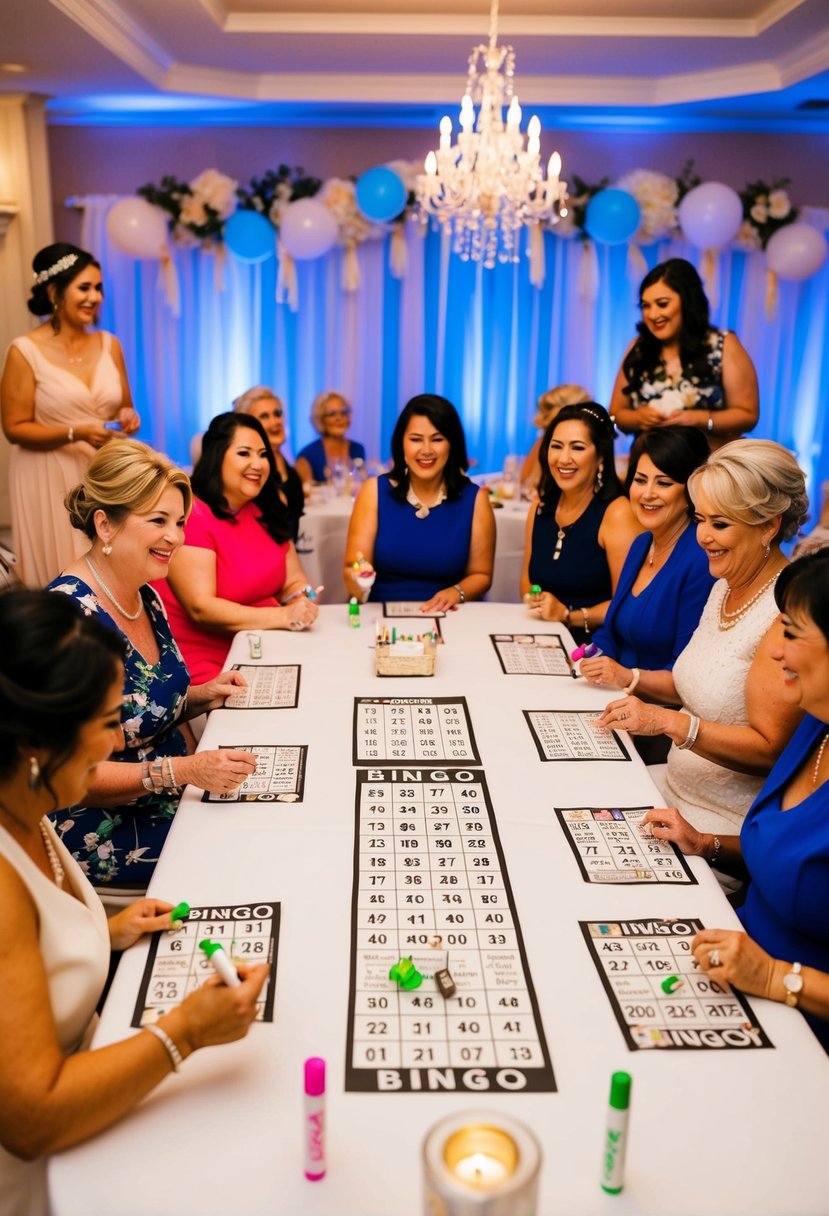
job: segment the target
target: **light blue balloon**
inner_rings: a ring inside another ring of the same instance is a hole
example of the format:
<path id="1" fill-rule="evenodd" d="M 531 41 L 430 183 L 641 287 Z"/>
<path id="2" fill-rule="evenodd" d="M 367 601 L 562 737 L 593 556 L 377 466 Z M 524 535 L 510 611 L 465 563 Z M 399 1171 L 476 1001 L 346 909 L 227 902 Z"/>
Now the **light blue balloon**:
<path id="1" fill-rule="evenodd" d="M 253 210 L 239 209 L 225 223 L 224 236 L 226 246 L 235 257 L 244 262 L 257 263 L 262 262 L 275 255 L 275 230 L 265 216 Z"/>
<path id="2" fill-rule="evenodd" d="M 406 206 L 408 195 L 405 185 L 397 173 L 386 166 L 377 166 L 367 171 L 358 178 L 356 185 L 356 198 L 358 206 L 366 218 L 375 222 L 388 222 L 399 216 Z"/>
<path id="3" fill-rule="evenodd" d="M 609 188 L 599 192 L 591 198 L 587 205 L 585 220 L 585 228 L 589 236 L 596 241 L 603 244 L 614 245 L 626 243 L 633 237 L 640 225 L 640 208 L 635 198 L 624 190 Z"/>

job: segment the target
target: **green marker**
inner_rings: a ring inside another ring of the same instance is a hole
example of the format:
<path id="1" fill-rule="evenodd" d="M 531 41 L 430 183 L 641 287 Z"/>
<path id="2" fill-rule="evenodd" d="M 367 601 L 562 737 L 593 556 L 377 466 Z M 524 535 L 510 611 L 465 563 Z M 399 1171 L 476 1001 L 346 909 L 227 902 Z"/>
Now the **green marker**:
<path id="1" fill-rule="evenodd" d="M 542 589 L 540 585 L 533 583 L 530 588 L 530 593 L 535 596 L 542 594 Z"/>
<path id="2" fill-rule="evenodd" d="M 665 993 L 670 994 L 684 987 L 684 980 L 679 976 L 671 975 L 661 981 L 661 988 Z"/>
<path id="3" fill-rule="evenodd" d="M 601 1167 L 600 1184 L 603 1190 L 610 1194 L 619 1194 L 623 1187 L 630 1095 L 632 1080 L 630 1074 L 620 1071 L 612 1074 L 605 1137 Z"/>
<path id="4" fill-rule="evenodd" d="M 348 606 L 348 615 L 349 625 L 353 628 L 360 628 L 361 621 L 360 618 L 360 606 L 356 597 L 351 597 Z"/>
<path id="5" fill-rule="evenodd" d="M 173 908 L 170 914 L 171 918 L 171 929 L 176 930 L 181 928 L 184 920 L 188 919 L 190 912 L 190 906 L 187 902 L 182 901 Z"/>
<path id="6" fill-rule="evenodd" d="M 402 989 L 409 990 L 418 988 L 423 983 L 423 977 L 414 966 L 412 957 L 400 958 L 398 962 L 391 967 L 389 974 L 389 979 L 395 981 Z"/>

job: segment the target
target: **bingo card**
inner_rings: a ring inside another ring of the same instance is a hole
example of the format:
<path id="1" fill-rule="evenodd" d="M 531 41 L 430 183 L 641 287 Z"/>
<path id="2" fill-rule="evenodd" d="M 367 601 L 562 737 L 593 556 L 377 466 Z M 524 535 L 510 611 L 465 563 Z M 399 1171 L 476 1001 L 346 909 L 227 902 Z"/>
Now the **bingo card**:
<path id="1" fill-rule="evenodd" d="M 621 808 L 588 808 L 556 808 L 556 814 L 575 856 L 584 880 L 591 883 L 659 883 L 696 885 L 697 881 L 688 867 L 685 857 L 673 843 L 641 834 L 639 827 L 640 820 L 649 807 Z"/>
<path id="2" fill-rule="evenodd" d="M 422 697 L 355 697 L 353 756 L 353 764 L 377 766 L 405 762 L 433 762 L 457 766 L 481 762 L 465 698 Z"/>
<path id="3" fill-rule="evenodd" d="M 223 708 L 241 709 L 295 708 L 298 704 L 298 695 L 301 669 L 299 665 L 270 665 L 266 666 L 238 663 L 231 669 L 240 671 L 247 681 L 247 687 L 239 690 L 225 700 Z"/>
<path id="4" fill-rule="evenodd" d="M 190 914 L 178 930 L 157 932 L 152 935 L 147 959 L 131 1024 L 138 1027 L 154 1022 L 205 982 L 215 971 L 197 944 L 203 939 L 219 940 L 234 964 L 255 964 L 267 962 L 272 970 L 257 1003 L 257 1020 L 273 1022 L 277 952 L 280 918 L 280 903 L 258 903 L 245 905 L 190 908 Z"/>
<path id="5" fill-rule="evenodd" d="M 256 745 L 239 743 L 232 745 L 219 745 L 249 752 L 255 755 L 257 763 L 256 771 L 235 790 L 224 793 L 212 793 L 205 791 L 202 796 L 203 802 L 281 802 L 286 803 L 302 801 L 307 763 L 307 745 Z"/>
<path id="6" fill-rule="evenodd" d="M 452 1091 L 553 1092 L 555 1081 L 483 770 L 374 769 L 357 772 L 357 782 L 351 965 L 345 1090 L 375 1092 Z M 410 957 L 424 981 L 408 991 L 388 977 L 398 960 Z M 434 975 L 448 969 L 456 991 L 443 996 Z"/>
<path id="7" fill-rule="evenodd" d="M 614 731 L 607 729 L 595 729 L 590 723 L 602 715 L 599 711 L 523 710 L 542 761 L 630 761 L 630 754 Z"/>
<path id="8" fill-rule="evenodd" d="M 445 612 L 441 611 L 430 612 L 426 617 L 420 611 L 421 601 L 385 601 L 383 605 L 383 616 L 391 618 L 404 617 L 422 621 L 432 619 L 436 620 L 445 616 Z"/>
<path id="9" fill-rule="evenodd" d="M 570 676 L 574 669 L 559 634 L 490 634 L 491 640 L 505 675 L 545 675 Z"/>
<path id="10" fill-rule="evenodd" d="M 690 947 L 694 936 L 704 925 L 697 919 L 645 919 L 608 922 L 579 922 L 629 1050 L 660 1048 L 686 1050 L 773 1047 L 744 997 L 728 985 L 716 982 L 698 968 Z"/>

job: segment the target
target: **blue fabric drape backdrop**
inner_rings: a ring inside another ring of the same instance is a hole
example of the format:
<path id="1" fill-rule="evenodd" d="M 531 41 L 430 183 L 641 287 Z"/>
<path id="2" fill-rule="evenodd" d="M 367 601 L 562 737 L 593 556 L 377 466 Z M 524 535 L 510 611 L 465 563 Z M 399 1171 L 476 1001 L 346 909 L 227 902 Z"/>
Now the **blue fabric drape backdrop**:
<path id="1" fill-rule="evenodd" d="M 534 436 L 531 420 L 537 395 L 558 382 L 580 383 L 601 402 L 607 404 L 620 358 L 636 330 L 638 277 L 629 277 L 626 247 L 596 247 L 597 289 L 591 293 L 582 244 L 545 233 L 546 281 L 540 290 L 530 286 L 526 261 L 485 270 L 456 258 L 437 232 L 421 237 L 414 225 L 407 230 L 408 275 L 399 282 L 388 269 L 388 238 L 359 246 L 361 285 L 355 293 L 341 289 L 342 251 L 298 264 L 299 311 L 276 303 L 276 258 L 254 266 L 199 250 L 175 250 L 181 289 L 181 316 L 174 318 L 160 287 L 157 261 L 135 262 L 109 243 L 105 218 L 116 197 L 91 195 L 84 200 L 83 244 L 102 260 L 106 292 L 102 321 L 123 343 L 136 404 L 143 417 L 141 437 L 188 466 L 191 438 L 248 386 L 269 383 L 285 401 L 293 453 L 315 436 L 307 417 L 313 397 L 324 388 L 338 388 L 354 403 L 353 436 L 365 443 L 370 460 L 388 460 L 391 429 L 403 403 L 418 391 L 437 391 L 456 403 L 463 417 L 470 451 L 480 471 L 500 469 L 506 454 L 527 452 Z M 829 477 L 825 402 L 829 396 L 829 263 L 804 283 L 780 282 L 777 310 L 771 321 L 765 315 L 766 273 L 762 255 L 729 250 L 718 257 L 719 301 L 712 311 L 714 323 L 736 331 L 754 361 L 760 382 L 761 415 L 755 436 L 775 439 L 795 451 L 807 475 L 816 509 L 820 482 Z M 698 263 L 698 253 L 679 241 L 665 241 L 642 250 L 649 267 L 668 256 L 684 256 Z"/>

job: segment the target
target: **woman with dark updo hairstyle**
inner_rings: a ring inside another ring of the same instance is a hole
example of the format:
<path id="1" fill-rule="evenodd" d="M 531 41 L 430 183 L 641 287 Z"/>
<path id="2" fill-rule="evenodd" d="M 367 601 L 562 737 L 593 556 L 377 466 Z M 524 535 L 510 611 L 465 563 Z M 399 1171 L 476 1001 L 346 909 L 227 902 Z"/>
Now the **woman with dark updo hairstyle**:
<path id="1" fill-rule="evenodd" d="M 622 432 L 634 433 L 666 425 L 691 426 L 705 434 L 712 451 L 756 426 L 759 415 L 758 385 L 754 365 L 735 334 L 710 326 L 709 304 L 699 274 L 690 262 L 677 257 L 659 264 L 642 279 L 638 295 L 643 319 L 637 326 L 639 335 L 627 348 L 614 387 L 609 411 Z"/>
<path id="2" fill-rule="evenodd" d="M 49 317 L 28 334 L 14 339 L 7 352 L 0 387 L 3 432 L 12 446 L 9 473 L 13 542 L 22 581 L 33 586 L 44 586 L 87 548 L 84 538 L 72 529 L 63 504 L 67 493 L 82 479 L 90 459 L 117 431 L 128 435 L 138 430 L 139 418 L 133 407 L 123 355 L 116 337 L 94 328 L 103 293 L 100 265 L 91 254 L 73 245 L 58 243 L 42 249 L 33 260 L 35 281 L 27 307 L 36 317 Z"/>

